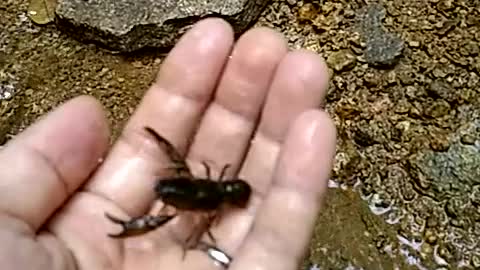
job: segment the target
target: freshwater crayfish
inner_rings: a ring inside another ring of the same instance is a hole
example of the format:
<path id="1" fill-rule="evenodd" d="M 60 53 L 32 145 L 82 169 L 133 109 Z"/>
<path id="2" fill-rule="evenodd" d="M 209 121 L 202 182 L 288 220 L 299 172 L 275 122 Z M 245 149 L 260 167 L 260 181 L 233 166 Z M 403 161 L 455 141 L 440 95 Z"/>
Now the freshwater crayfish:
<path id="1" fill-rule="evenodd" d="M 167 215 L 161 214 L 165 207 L 170 206 L 174 207 L 178 211 L 185 211 L 196 212 L 207 215 L 207 228 L 193 233 L 187 238 L 186 242 L 188 242 L 195 236 L 199 236 L 206 232 L 213 242 L 217 242 L 210 231 L 211 224 L 218 219 L 221 208 L 226 205 L 242 208 L 246 207 L 252 192 L 250 185 L 245 181 L 241 179 L 224 179 L 226 171 L 229 167 L 228 164 L 223 167 L 217 180 L 212 179 L 210 168 L 207 163 L 202 162 L 206 172 L 206 178 L 194 177 L 186 162 L 172 144 L 149 127 L 144 128 L 157 142 L 161 146 L 163 146 L 174 165 L 167 169 L 173 169 L 177 172 L 175 176 L 158 179 L 154 187 L 154 191 L 157 199 L 161 200 L 164 204 L 157 215 L 144 215 L 133 218 L 127 221 L 121 220 L 105 212 L 105 216 L 114 223 L 122 226 L 122 232 L 115 234 L 107 234 L 111 237 L 118 238 L 142 234 L 153 230 L 167 223 L 179 214 Z M 187 249 L 185 243 L 182 247 L 184 256 Z M 188 250 L 193 248 L 198 244 L 197 240 L 193 245 L 189 246 Z"/>

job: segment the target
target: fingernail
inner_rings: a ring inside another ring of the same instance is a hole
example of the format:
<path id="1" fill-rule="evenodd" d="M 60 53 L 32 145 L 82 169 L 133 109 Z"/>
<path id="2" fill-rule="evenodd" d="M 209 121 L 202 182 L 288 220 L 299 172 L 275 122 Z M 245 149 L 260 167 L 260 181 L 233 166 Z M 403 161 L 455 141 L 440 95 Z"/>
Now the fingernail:
<path id="1" fill-rule="evenodd" d="M 217 47 L 219 42 L 221 43 L 226 39 L 230 38 L 231 32 L 230 26 L 224 20 L 216 18 L 209 18 L 199 22 L 185 35 L 185 39 L 188 39 L 187 44 L 197 44 L 195 45 L 200 53 L 208 51 L 215 47 Z"/>

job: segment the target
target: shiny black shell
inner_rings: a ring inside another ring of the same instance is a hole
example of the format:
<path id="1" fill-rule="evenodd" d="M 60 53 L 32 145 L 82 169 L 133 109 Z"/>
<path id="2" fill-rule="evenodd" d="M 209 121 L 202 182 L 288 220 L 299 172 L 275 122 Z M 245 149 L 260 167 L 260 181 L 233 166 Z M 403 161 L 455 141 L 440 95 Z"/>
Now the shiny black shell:
<path id="1" fill-rule="evenodd" d="M 165 204 L 173 206 L 180 210 L 187 210 L 194 211 L 201 210 L 205 211 L 216 210 L 224 201 L 224 192 L 223 185 L 218 182 L 207 179 L 197 179 L 193 180 L 188 178 L 174 178 L 172 179 L 163 179 L 157 182 L 155 189 L 157 195 Z"/>

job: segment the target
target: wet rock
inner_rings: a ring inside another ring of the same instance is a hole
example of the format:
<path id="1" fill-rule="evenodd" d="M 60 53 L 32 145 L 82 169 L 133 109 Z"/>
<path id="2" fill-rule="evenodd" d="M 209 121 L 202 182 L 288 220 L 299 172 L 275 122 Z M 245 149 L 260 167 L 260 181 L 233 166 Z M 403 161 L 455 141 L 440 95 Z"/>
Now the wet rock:
<path id="1" fill-rule="evenodd" d="M 475 269 L 479 269 L 480 267 L 480 255 L 473 255 L 471 259 L 471 266 L 475 267 Z"/>
<path id="2" fill-rule="evenodd" d="M 82 40 L 91 41 L 105 45 L 107 48 L 118 51 L 133 51 L 145 47 L 169 47 L 192 25 L 203 17 L 212 16 L 221 16 L 230 22 L 237 33 L 245 30 L 259 15 L 268 2 L 267 0 L 256 1 L 252 0 L 234 0 L 226 1 L 218 0 L 212 1 L 168 0 L 161 1 L 145 0 L 59 0 L 56 12 L 59 23 L 65 31 Z"/>
<path id="3" fill-rule="evenodd" d="M 460 199 L 456 198 L 450 198 L 452 199 L 448 200 L 445 206 L 445 211 L 448 216 L 452 218 L 456 218 L 460 216 L 461 215 L 465 204 Z"/>
<path id="4" fill-rule="evenodd" d="M 398 58 L 402 53 L 404 46 L 404 42 L 399 37 L 392 33 L 390 33 L 383 29 L 382 22 L 386 12 L 384 7 L 379 4 L 372 4 L 360 10 L 357 20 L 357 26 L 359 30 L 366 42 L 365 58 L 368 63 L 375 66 L 385 66 L 385 67 L 393 65 L 398 61 Z"/>
<path id="5" fill-rule="evenodd" d="M 458 21 L 454 20 L 448 20 L 444 22 L 439 22 L 436 26 L 438 29 L 438 33 L 440 36 L 444 36 L 450 32 L 455 28 L 458 23 Z"/>
<path id="6" fill-rule="evenodd" d="M 425 232 L 425 238 L 426 242 L 432 245 L 435 244 L 438 239 L 438 237 L 432 229 L 427 229 Z"/>
<path id="7" fill-rule="evenodd" d="M 401 53 L 403 49 L 403 42 L 393 34 L 379 31 L 373 33 L 367 43 L 367 48 L 365 52 L 365 57 L 368 63 L 373 65 L 380 66 L 390 66 L 396 63 L 398 57 Z"/>
<path id="8" fill-rule="evenodd" d="M 428 117 L 434 118 L 441 117 L 449 113 L 451 107 L 449 103 L 444 100 L 438 100 L 436 101 L 435 101 L 427 107 L 425 111 L 425 115 L 430 116 Z"/>
<path id="9" fill-rule="evenodd" d="M 414 157 L 410 161 L 410 173 L 416 175 L 420 180 L 429 182 L 429 185 L 421 187 L 431 196 L 439 200 L 446 198 L 468 196 L 471 192 L 472 186 L 480 184 L 480 171 L 477 166 L 480 164 L 480 147 L 476 146 L 457 144 L 451 144 L 447 152 L 437 152 L 429 151 Z"/>
<path id="10" fill-rule="evenodd" d="M 420 47 L 420 45 L 421 45 L 419 41 L 410 41 L 409 44 L 411 47 Z"/>
<path id="11" fill-rule="evenodd" d="M 11 74 L 7 73 L 3 73 L 0 69 L 0 101 L 3 100 L 8 100 L 12 98 L 18 91 L 17 87 L 16 86 L 16 81 L 15 77 Z"/>
<path id="12" fill-rule="evenodd" d="M 287 3 L 292 6 L 296 5 L 298 1 L 299 0 L 287 0 Z"/>
<path id="13" fill-rule="evenodd" d="M 56 0 L 30 0 L 28 11 L 28 14 L 31 20 L 38 24 L 46 24 L 52 22 L 55 18 L 55 11 L 54 13 L 55 6 L 57 2 Z"/>
<path id="14" fill-rule="evenodd" d="M 447 76 L 447 74 L 443 69 L 439 68 L 434 68 L 432 71 L 432 75 L 437 78 L 443 78 Z"/>
<path id="15" fill-rule="evenodd" d="M 434 215 L 432 215 L 428 217 L 426 221 L 426 227 L 429 228 L 434 228 L 438 226 L 439 224 L 438 216 Z M 428 229 L 427 230 L 425 234 L 426 238 L 429 238 L 429 235 L 426 233 L 432 230 Z"/>
<path id="16" fill-rule="evenodd" d="M 311 3 L 306 3 L 299 8 L 298 12 L 298 16 L 299 20 L 313 20 L 317 15 L 317 11 L 313 4 Z"/>
<path id="17" fill-rule="evenodd" d="M 387 172 L 388 176 L 390 182 L 396 183 L 398 186 L 397 190 L 405 201 L 407 202 L 411 201 L 416 198 L 417 194 L 413 189 L 411 184 L 408 182 L 409 178 L 408 173 L 401 167 L 397 165 L 392 165 L 387 168 Z"/>
<path id="18" fill-rule="evenodd" d="M 8 57 L 7 54 L 5 52 L 0 51 L 0 69 L 2 69 L 5 64 L 6 66 Z"/>
<path id="19" fill-rule="evenodd" d="M 431 139 L 430 143 L 430 147 L 435 151 L 445 151 L 449 149 L 450 143 L 447 137 L 442 135 L 437 134 Z"/>
<path id="20" fill-rule="evenodd" d="M 385 75 L 385 81 L 390 85 L 392 85 L 396 83 L 397 81 L 397 75 L 395 71 L 393 70 L 389 72 Z"/>
<path id="21" fill-rule="evenodd" d="M 343 50 L 341 51 L 335 52 L 330 55 L 327 60 L 327 64 L 332 68 L 337 71 L 342 71 L 351 69 L 355 66 L 356 62 L 356 58 L 354 54 L 351 53 L 347 50 Z"/>
<path id="22" fill-rule="evenodd" d="M 456 260 L 455 259 L 456 255 L 457 255 L 455 249 L 452 245 L 448 244 L 443 244 L 438 247 L 438 253 L 437 253 L 439 257 L 447 262 L 451 263 Z"/>
<path id="23" fill-rule="evenodd" d="M 476 139 L 474 135 L 470 134 L 465 134 L 461 136 L 461 142 L 464 144 L 473 145 L 475 143 Z"/>
<path id="24" fill-rule="evenodd" d="M 395 104 L 394 111 L 397 113 L 403 114 L 408 112 L 411 108 L 411 106 L 409 102 L 405 99 L 401 99 L 398 103 L 396 106 Z"/>
<path id="25" fill-rule="evenodd" d="M 479 185 L 472 187 L 472 192 L 471 201 L 474 206 L 479 207 L 480 207 L 480 185 Z"/>
<path id="26" fill-rule="evenodd" d="M 354 142 L 363 147 L 367 147 L 381 142 L 382 138 L 382 136 L 380 133 L 379 127 L 374 123 L 365 121 L 360 121 L 356 128 L 355 127 L 354 137 L 353 135 Z"/>
<path id="27" fill-rule="evenodd" d="M 12 85 L 14 84 L 0 83 L 0 100 L 6 100 L 11 99 L 16 91 L 14 86 Z"/>
<path id="28" fill-rule="evenodd" d="M 414 83 L 415 81 L 415 73 L 411 70 L 402 70 L 402 71 L 398 73 L 398 78 L 401 82 L 402 84 L 406 85 L 410 85 Z"/>
<path id="29" fill-rule="evenodd" d="M 428 92 L 433 96 L 439 98 L 441 98 L 449 102 L 453 102 L 457 100 L 457 95 L 455 89 L 449 84 L 443 81 L 438 80 L 434 80 L 430 85 L 428 89 Z"/>
<path id="30" fill-rule="evenodd" d="M 381 81 L 380 77 L 375 73 L 366 73 L 364 77 L 364 85 L 368 87 L 373 87 L 378 85 Z"/>

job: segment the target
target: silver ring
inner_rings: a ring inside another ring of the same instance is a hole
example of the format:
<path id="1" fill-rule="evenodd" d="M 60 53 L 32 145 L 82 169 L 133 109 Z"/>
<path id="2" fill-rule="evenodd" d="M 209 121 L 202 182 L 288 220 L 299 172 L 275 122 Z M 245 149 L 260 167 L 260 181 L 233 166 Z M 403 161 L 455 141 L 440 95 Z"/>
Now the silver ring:
<path id="1" fill-rule="evenodd" d="M 209 257 L 218 265 L 222 266 L 227 269 L 228 269 L 229 266 L 232 260 L 232 258 L 227 254 L 218 248 L 212 245 L 202 242 L 200 244 L 200 249 L 208 254 Z"/>

